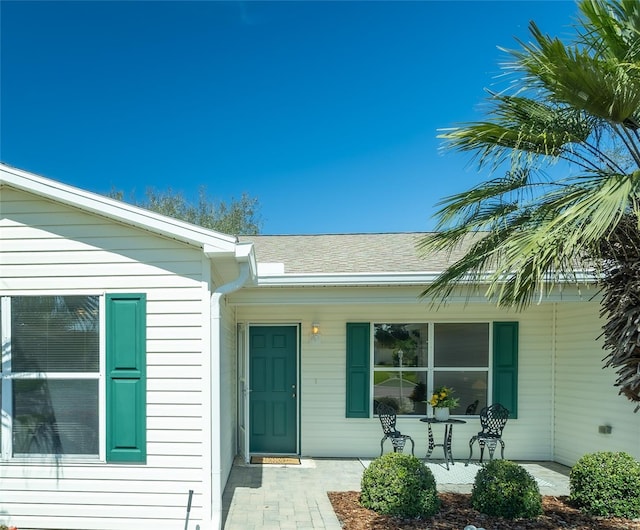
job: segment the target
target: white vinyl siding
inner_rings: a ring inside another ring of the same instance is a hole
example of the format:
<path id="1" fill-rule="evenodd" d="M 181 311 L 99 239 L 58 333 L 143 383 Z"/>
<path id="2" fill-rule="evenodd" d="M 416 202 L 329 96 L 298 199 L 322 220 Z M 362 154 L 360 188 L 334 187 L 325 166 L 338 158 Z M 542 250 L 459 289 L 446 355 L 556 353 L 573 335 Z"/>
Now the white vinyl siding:
<path id="1" fill-rule="evenodd" d="M 143 292 L 147 294 L 147 404 L 148 426 L 147 463 L 143 465 L 112 465 L 102 462 L 57 460 L 25 466 L 18 460 L 0 465 L 0 487 L 3 510 L 10 518 L 0 517 L 0 521 L 26 528 L 49 528 L 118 530 L 124 528 L 174 529 L 183 523 L 188 490 L 195 489 L 191 513 L 193 524 L 198 524 L 204 516 L 203 503 L 209 510 L 209 500 L 203 500 L 203 381 L 202 364 L 204 307 L 203 270 L 210 265 L 200 251 L 180 243 L 75 210 L 25 193 L 3 188 L 0 192 L 2 215 L 0 222 L 0 296 L 46 294 L 102 294 L 106 292 Z"/>
<path id="2" fill-rule="evenodd" d="M 597 315 L 598 304 L 569 303 L 557 305 L 557 351 L 555 371 L 556 386 L 554 399 L 555 403 L 555 461 L 571 466 L 584 454 L 599 451 L 625 451 L 640 460 L 640 414 L 633 412 L 635 405 L 618 393 L 618 388 L 613 386 L 616 378 L 615 372 L 612 368 L 604 369 L 602 360 L 606 353 L 601 348 L 603 343 L 598 338 L 601 333 L 603 323 Z M 613 428 L 611 434 L 598 433 L 599 425 L 609 425 Z"/>
<path id="3" fill-rule="evenodd" d="M 435 312 L 418 299 L 420 288 L 386 288 L 310 290 L 307 295 L 323 302 L 308 305 L 298 289 L 278 289 L 248 290 L 232 294 L 230 301 L 237 304 L 238 322 L 249 323 L 301 322 L 301 384 L 300 388 L 301 454 L 320 457 L 341 456 L 373 457 L 379 454 L 381 430 L 378 418 L 359 419 L 345 418 L 345 335 L 347 322 L 375 322 L 388 321 L 485 322 L 493 320 L 518 320 L 520 324 L 519 371 L 519 406 L 518 419 L 509 421 L 504 433 L 506 458 L 543 460 L 552 459 L 551 437 L 552 367 L 551 306 L 536 306 L 522 313 L 501 311 L 484 304 L 452 304 Z M 453 453 L 456 459 L 467 459 L 469 438 L 479 431 L 479 419 L 471 416 L 466 425 L 455 425 Z M 398 429 L 412 436 L 416 443 L 416 455 L 423 456 L 426 452 L 426 427 L 417 417 L 398 418 Z M 312 321 L 320 323 L 321 337 L 316 341 L 311 341 L 310 330 Z"/>

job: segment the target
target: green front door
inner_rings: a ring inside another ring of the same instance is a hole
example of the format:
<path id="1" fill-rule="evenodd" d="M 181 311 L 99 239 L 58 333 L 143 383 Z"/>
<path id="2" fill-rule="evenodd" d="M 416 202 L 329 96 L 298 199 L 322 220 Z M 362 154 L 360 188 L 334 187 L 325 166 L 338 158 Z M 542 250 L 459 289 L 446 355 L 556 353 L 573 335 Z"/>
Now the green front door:
<path id="1" fill-rule="evenodd" d="M 296 326 L 252 326 L 249 333 L 250 375 L 250 453 L 261 453 L 294 454 L 298 451 L 296 447 L 297 419 L 297 379 L 296 375 L 297 331 Z"/>

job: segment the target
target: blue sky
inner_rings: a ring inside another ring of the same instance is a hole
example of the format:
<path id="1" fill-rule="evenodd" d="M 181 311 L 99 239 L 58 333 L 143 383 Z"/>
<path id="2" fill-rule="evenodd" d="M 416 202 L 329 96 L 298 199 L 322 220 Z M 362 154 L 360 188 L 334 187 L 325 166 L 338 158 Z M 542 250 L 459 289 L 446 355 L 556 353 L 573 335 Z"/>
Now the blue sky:
<path id="1" fill-rule="evenodd" d="M 578 9 L 574 1 L 491 1 L 353 2 L 331 1 L 234 2 L 0 1 L 0 161 L 87 190 L 104 193 L 114 188 L 141 196 L 147 187 L 178 190 L 194 199 L 203 184 L 212 198 L 227 201 L 246 193 L 259 199 L 264 234 L 295 234 L 420 231 L 433 229 L 435 205 L 442 197 L 465 190 L 485 177 L 460 154 L 442 152 L 437 130 L 478 118 L 485 87 L 499 87 L 499 65 L 506 57 L 497 47 L 516 48 L 514 37 L 528 40 L 527 22 L 534 19 L 546 34 L 567 36 Z"/>

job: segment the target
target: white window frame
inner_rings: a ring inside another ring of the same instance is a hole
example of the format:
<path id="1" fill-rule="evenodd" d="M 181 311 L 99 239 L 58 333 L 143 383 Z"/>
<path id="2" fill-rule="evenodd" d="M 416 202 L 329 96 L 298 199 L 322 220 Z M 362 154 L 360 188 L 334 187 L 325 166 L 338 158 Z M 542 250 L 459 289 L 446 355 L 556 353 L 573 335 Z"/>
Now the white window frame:
<path id="1" fill-rule="evenodd" d="M 434 372 L 481 372 L 487 374 L 487 404 L 491 403 L 492 396 L 493 364 L 493 336 L 492 321 L 486 320 L 431 320 L 427 321 L 411 319 L 402 320 L 376 320 L 371 322 L 370 370 L 371 374 L 370 383 L 370 402 L 372 414 L 374 413 L 375 387 L 375 372 L 426 372 L 427 390 L 426 389 L 427 401 L 432 394 L 434 389 Z M 487 367 L 435 367 L 435 324 L 486 324 L 488 328 L 488 338 Z M 412 366 L 403 368 L 391 366 L 375 366 L 375 337 L 376 325 L 424 325 L 428 326 L 427 367 Z M 399 416 L 416 417 L 418 414 L 398 414 Z"/>
<path id="2" fill-rule="evenodd" d="M 56 293 L 13 293 L 9 295 L 0 295 L 0 321 L 2 353 L 2 358 L 0 378 L 2 382 L 0 417 L 1 442 L 0 447 L 0 461 L 41 461 L 46 462 L 64 460 L 96 462 L 97 461 L 106 462 L 106 429 L 105 336 L 106 329 L 105 320 L 105 299 L 104 292 Z M 98 345 L 99 367 L 98 372 L 46 372 L 42 373 L 24 372 L 13 373 L 11 369 L 11 299 L 31 296 L 94 296 L 98 298 L 99 315 L 98 324 Z M 98 453 L 94 455 L 76 454 L 26 454 L 20 453 L 13 456 L 13 381 L 28 379 L 73 380 L 97 380 L 98 396 Z"/>

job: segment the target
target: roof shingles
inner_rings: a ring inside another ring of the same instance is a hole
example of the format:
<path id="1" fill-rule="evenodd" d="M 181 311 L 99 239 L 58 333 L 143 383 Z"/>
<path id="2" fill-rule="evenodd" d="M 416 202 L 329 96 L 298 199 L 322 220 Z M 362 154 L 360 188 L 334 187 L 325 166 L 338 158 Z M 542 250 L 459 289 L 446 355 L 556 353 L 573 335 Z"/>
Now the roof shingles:
<path id="1" fill-rule="evenodd" d="M 462 256 L 468 245 L 450 252 L 443 252 L 431 255 L 427 258 L 420 257 L 416 247 L 417 242 L 428 233 L 406 233 L 342 234 L 320 235 L 273 235 L 241 236 L 240 241 L 253 241 L 258 262 L 263 263 L 283 263 L 285 274 L 388 273 L 427 272 L 440 272 L 455 260 Z"/>

